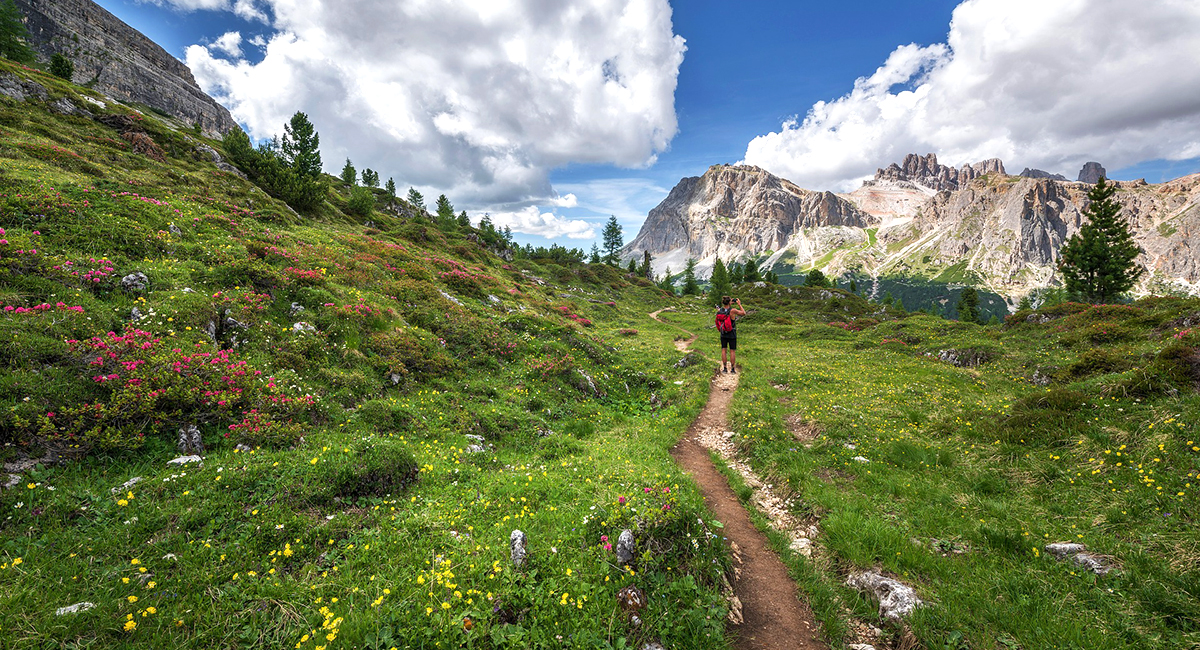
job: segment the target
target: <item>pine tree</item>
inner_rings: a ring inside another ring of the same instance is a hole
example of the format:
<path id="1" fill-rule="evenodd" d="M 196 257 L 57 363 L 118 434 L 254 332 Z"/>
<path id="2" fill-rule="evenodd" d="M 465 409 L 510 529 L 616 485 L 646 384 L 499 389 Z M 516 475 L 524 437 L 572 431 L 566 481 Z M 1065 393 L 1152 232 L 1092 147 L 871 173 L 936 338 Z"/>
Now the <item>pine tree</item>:
<path id="1" fill-rule="evenodd" d="M 386 191 L 391 199 L 396 199 L 396 185 L 393 179 L 390 176 L 385 186 Z"/>
<path id="2" fill-rule="evenodd" d="M 653 280 L 652 267 L 652 257 L 650 252 L 647 249 L 644 253 L 641 270 L 641 275 L 649 280 Z"/>
<path id="3" fill-rule="evenodd" d="M 978 323 L 980 322 L 980 314 L 978 306 L 978 295 L 976 290 L 970 286 L 963 289 L 959 300 L 956 306 L 959 321 Z"/>
<path id="4" fill-rule="evenodd" d="M 21 63 L 32 63 L 35 57 L 33 52 L 26 43 L 28 36 L 20 11 L 16 6 L 14 0 L 0 0 L 0 56 Z"/>
<path id="5" fill-rule="evenodd" d="M 657 282 L 657 286 L 661 289 L 675 296 L 675 288 L 671 279 L 671 272 L 670 267 L 666 267 L 662 278 Z"/>
<path id="6" fill-rule="evenodd" d="M 856 282 L 854 278 L 850 278 L 849 291 L 856 294 L 858 290 Z"/>
<path id="7" fill-rule="evenodd" d="M 422 194 L 414 188 L 410 187 L 407 196 L 407 201 L 423 215 L 427 212 L 426 206 L 425 206 Z"/>
<path id="8" fill-rule="evenodd" d="M 1028 293 L 1020 299 L 1018 306 L 1018 311 L 1023 310 L 1029 310 L 1033 309 L 1033 305 L 1031 297 Z"/>
<path id="9" fill-rule="evenodd" d="M 1090 202 L 1082 213 L 1090 220 L 1078 232 L 1069 239 L 1060 252 L 1059 268 L 1063 276 L 1066 289 L 1092 303 L 1109 303 L 1131 289 L 1144 272 L 1143 268 L 1136 266 L 1135 260 L 1141 250 L 1135 242 L 1125 220 L 1119 217 L 1121 205 L 1112 199 L 1118 188 L 1101 177 L 1088 194 Z"/>
<path id="10" fill-rule="evenodd" d="M 444 227 L 454 223 L 456 220 L 453 206 L 445 195 L 441 193 L 436 202 L 436 213 L 439 224 Z"/>
<path id="11" fill-rule="evenodd" d="M 747 260 L 744 266 L 742 276 L 742 281 L 746 283 L 758 282 L 762 279 L 758 267 L 758 261 L 752 258 Z"/>
<path id="12" fill-rule="evenodd" d="M 611 265 L 616 266 L 619 261 L 618 255 L 623 243 L 622 228 L 615 216 L 611 216 L 602 233 L 603 247 L 605 254 L 605 261 Z"/>
<path id="13" fill-rule="evenodd" d="M 598 264 L 602 263 L 601 255 L 600 254 L 600 250 L 597 244 L 593 242 L 590 258 L 588 264 Z"/>
<path id="14" fill-rule="evenodd" d="M 350 197 L 347 206 L 347 210 L 349 213 L 363 217 L 369 216 L 375 207 L 375 199 L 374 195 L 369 188 L 363 187 L 353 187 L 350 192 Z"/>
<path id="15" fill-rule="evenodd" d="M 739 263 L 731 263 L 727 268 L 729 278 L 731 285 L 741 284 L 744 280 L 744 266 Z"/>
<path id="16" fill-rule="evenodd" d="M 636 274 L 638 270 L 636 261 L 634 258 L 630 258 L 626 269 L 628 273 L 632 274 Z"/>
<path id="17" fill-rule="evenodd" d="M 362 179 L 364 187 L 377 188 L 379 184 L 379 174 L 370 168 L 367 168 L 362 171 Z"/>
<path id="18" fill-rule="evenodd" d="M 462 210 L 458 216 L 457 221 L 457 225 L 462 228 L 466 228 L 470 227 L 470 220 L 465 210 Z"/>
<path id="19" fill-rule="evenodd" d="M 684 284 L 682 290 L 683 295 L 695 295 L 699 294 L 699 285 L 696 276 L 696 267 L 697 263 L 695 259 L 689 257 L 686 263 L 684 273 Z"/>
<path id="20" fill-rule="evenodd" d="M 72 80 L 74 73 L 74 66 L 70 59 L 61 53 L 55 52 L 51 58 L 49 71 L 54 75 L 68 81 Z"/>
<path id="21" fill-rule="evenodd" d="M 340 176 L 341 180 L 348 186 L 353 187 L 357 185 L 357 172 L 350 159 L 347 158 Z"/>
<path id="22" fill-rule="evenodd" d="M 319 135 L 305 113 L 297 111 L 292 117 L 289 122 L 284 128 L 285 133 L 281 145 L 281 152 L 284 160 L 303 179 L 314 181 L 319 180 L 321 172 L 321 158 L 319 150 Z"/>
<path id="23" fill-rule="evenodd" d="M 502 231 L 502 237 L 506 244 L 511 245 L 513 242 L 513 231 L 509 225 L 505 225 Z"/>
<path id="24" fill-rule="evenodd" d="M 830 282 L 823 272 L 814 268 L 806 275 L 805 286 L 820 288 L 825 288 L 830 286 Z"/>
<path id="25" fill-rule="evenodd" d="M 718 257 L 715 262 L 710 280 L 709 303 L 715 306 L 719 306 L 722 296 L 731 294 L 731 285 L 726 267 Z"/>

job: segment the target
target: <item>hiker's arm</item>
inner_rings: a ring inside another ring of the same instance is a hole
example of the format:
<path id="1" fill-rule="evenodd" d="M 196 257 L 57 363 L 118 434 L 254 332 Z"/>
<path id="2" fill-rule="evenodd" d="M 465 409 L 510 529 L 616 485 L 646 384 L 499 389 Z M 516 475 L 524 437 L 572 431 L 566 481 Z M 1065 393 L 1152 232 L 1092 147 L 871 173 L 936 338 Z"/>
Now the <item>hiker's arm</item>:
<path id="1" fill-rule="evenodd" d="M 742 316 L 746 315 L 746 310 L 742 306 L 739 299 L 737 302 L 737 307 L 731 311 L 733 315 Z"/>

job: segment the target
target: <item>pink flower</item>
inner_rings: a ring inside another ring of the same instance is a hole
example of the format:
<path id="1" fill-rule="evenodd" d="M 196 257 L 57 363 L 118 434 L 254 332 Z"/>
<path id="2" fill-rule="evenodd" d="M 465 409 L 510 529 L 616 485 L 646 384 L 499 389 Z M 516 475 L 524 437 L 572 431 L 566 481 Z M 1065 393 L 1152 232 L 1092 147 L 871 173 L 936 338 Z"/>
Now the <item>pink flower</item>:
<path id="1" fill-rule="evenodd" d="M 626 498 L 623 496 L 619 496 L 618 501 L 619 505 L 624 505 L 626 502 Z"/>

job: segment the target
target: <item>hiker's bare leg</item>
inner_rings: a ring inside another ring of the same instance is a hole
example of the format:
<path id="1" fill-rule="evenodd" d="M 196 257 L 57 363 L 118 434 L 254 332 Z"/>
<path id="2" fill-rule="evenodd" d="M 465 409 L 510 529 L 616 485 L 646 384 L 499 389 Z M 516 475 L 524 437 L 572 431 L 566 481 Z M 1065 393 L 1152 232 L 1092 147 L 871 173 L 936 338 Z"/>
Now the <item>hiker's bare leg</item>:
<path id="1" fill-rule="evenodd" d="M 729 353 L 730 355 L 730 364 L 731 368 L 736 368 L 736 350 L 730 349 Z"/>

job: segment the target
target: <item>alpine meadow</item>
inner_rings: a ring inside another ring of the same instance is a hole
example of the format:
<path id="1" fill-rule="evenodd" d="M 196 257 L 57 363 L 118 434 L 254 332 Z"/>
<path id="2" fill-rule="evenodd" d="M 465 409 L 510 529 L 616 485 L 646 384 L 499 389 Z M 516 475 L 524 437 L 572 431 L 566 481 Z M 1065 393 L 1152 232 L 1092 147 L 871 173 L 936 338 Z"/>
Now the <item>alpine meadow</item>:
<path id="1" fill-rule="evenodd" d="M 431 189 L 323 116 L 324 106 L 297 105 L 272 139 L 244 127 L 251 104 L 204 93 L 179 59 L 147 73 L 152 42 L 122 22 L 99 54 L 80 17 L 58 18 L 29 1 L 0 3 L 0 649 L 500 649 L 1175 650 L 1200 648 L 1200 272 L 1190 247 L 1200 223 L 1200 173 L 1158 183 L 1115 179 L 1089 161 L 1076 182 L 1035 169 L 1011 176 L 998 158 L 951 168 L 931 154 L 852 176 L 862 187 L 841 193 L 804 189 L 750 156 L 791 136 L 849 137 L 844 123 L 813 136 L 811 130 L 896 81 L 885 73 L 751 146 L 744 160 L 661 186 L 636 236 L 623 214 L 595 215 L 589 253 L 554 240 L 579 234 L 590 186 L 632 197 L 640 186 L 617 179 L 563 183 L 562 212 L 479 210 L 462 195 L 488 190 L 462 124 L 440 114 L 438 148 L 476 182 Z M 284 20 L 282 3 L 229 5 L 246 24 Z M 646 84 L 625 59 L 604 60 L 605 84 Z M 954 65 L 903 47 L 930 85 Z M 117 66 L 141 81 L 128 97 L 109 77 Z M 958 31 L 988 0 L 972 0 L 953 10 Z M 721 298 L 746 311 L 726 332 Z M 723 372 L 722 341 L 737 350 L 734 372 Z M 267 58 L 287 44 L 279 36 L 258 46 Z M 910 102 L 938 88 L 899 91 Z M 463 60 L 484 51 L 464 44 Z"/>

